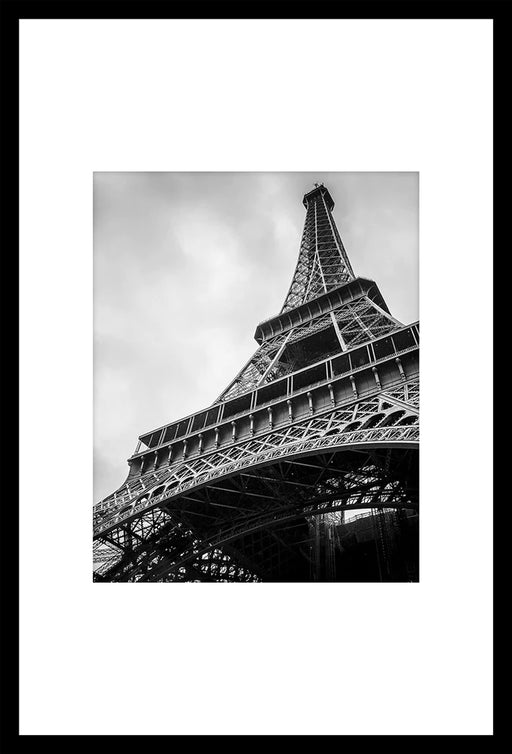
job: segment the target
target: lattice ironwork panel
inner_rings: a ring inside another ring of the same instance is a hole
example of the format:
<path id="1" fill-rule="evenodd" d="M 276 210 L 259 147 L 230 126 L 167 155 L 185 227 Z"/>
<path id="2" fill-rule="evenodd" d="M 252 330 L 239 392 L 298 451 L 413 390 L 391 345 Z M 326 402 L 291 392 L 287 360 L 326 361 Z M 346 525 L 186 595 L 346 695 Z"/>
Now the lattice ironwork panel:
<path id="1" fill-rule="evenodd" d="M 330 449 L 298 458 L 290 458 L 236 475 L 228 482 L 213 482 L 203 489 L 177 499 L 167 510 L 173 522 L 124 552 L 108 573 L 109 580 L 161 580 L 165 577 L 192 580 L 204 580 L 221 575 L 220 568 L 226 568 L 222 575 L 229 581 L 229 568 L 231 564 L 233 580 L 274 580 L 289 576 L 290 569 L 302 577 L 309 560 L 308 549 L 304 547 L 310 534 L 308 526 L 317 515 L 325 516 L 334 511 L 417 507 L 417 453 L 411 450 L 373 449 L 340 452 Z M 212 558 L 217 567 L 209 568 Z"/>
<path id="2" fill-rule="evenodd" d="M 268 383 L 315 362 L 310 337 L 334 326 L 332 314 L 326 314 L 268 340 L 264 341 L 234 380 L 217 400 L 228 400 L 239 396 L 255 388 L 262 383 Z M 344 348 L 354 347 L 399 329 L 402 325 L 377 307 L 367 296 L 362 297 L 337 309 L 333 313 L 338 333 L 333 336 L 331 351 L 326 351 L 324 345 L 323 359 Z M 309 359 L 302 356 L 299 348 L 292 347 L 304 340 L 311 355 Z"/>
<path id="3" fill-rule="evenodd" d="M 111 498 L 95 507 L 95 526 L 99 532 L 120 521 L 127 520 L 139 513 L 189 489 L 221 476 L 226 476 L 243 468 L 277 458 L 327 447 L 337 447 L 350 444 L 415 443 L 418 437 L 418 413 L 414 404 L 409 411 L 404 386 L 397 389 L 398 397 L 389 392 L 379 392 L 369 399 L 357 401 L 345 407 L 334 408 L 276 428 L 264 435 L 252 437 L 247 440 L 205 455 L 176 463 L 165 470 L 142 477 L 138 480 L 144 487 L 142 495 L 135 496 L 133 487 L 117 494 L 115 499 Z M 411 385 L 415 385 L 418 380 L 410 380 Z M 411 386 L 411 397 L 416 394 Z"/>
<path id="4" fill-rule="evenodd" d="M 355 276 L 331 214 L 331 208 L 327 204 L 324 191 L 321 187 L 316 191 L 312 192 L 307 200 L 307 212 L 297 266 L 282 311 L 284 312 L 293 309 L 306 301 L 311 300 L 341 284 L 347 282 Z"/>

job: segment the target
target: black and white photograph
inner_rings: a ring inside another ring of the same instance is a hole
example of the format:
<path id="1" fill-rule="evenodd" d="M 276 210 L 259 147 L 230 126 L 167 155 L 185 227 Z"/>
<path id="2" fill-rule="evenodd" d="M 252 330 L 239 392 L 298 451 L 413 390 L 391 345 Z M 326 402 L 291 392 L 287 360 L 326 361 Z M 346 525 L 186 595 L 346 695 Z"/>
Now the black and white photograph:
<path id="1" fill-rule="evenodd" d="M 504 58 L 495 57 L 495 35 L 505 36 L 505 2 L 402 5 L 364 0 L 344 2 L 339 18 L 249 18 L 198 18 L 169 3 L 54 3 L 0 2 L 0 62 L 2 70 L 2 242 L 6 375 L 15 385 L 5 390 L 6 468 L 2 525 L 2 701 L 0 748 L 10 754 L 42 746 L 69 751 L 76 737 L 89 737 L 94 751 L 125 749 L 128 738 L 263 736 L 334 736 L 409 751 L 417 739 L 483 738 L 490 751 L 502 727 L 494 713 L 494 603 L 493 226 L 508 215 L 494 211 L 494 69 L 507 70 Z"/>
<path id="2" fill-rule="evenodd" d="M 94 508 L 94 580 L 101 581 L 287 582 L 292 581 L 419 581 L 419 464 L 418 173 L 333 173 L 326 176 L 300 173 L 96 173 L 94 177 L 95 487 L 100 498 Z"/>

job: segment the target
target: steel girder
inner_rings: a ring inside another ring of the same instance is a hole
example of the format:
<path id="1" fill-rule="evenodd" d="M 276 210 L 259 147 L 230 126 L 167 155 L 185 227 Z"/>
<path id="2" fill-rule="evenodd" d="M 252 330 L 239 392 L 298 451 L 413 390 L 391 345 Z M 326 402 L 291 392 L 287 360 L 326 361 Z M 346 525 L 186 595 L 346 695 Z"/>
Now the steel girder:
<path id="1" fill-rule="evenodd" d="M 212 565 L 211 553 L 217 550 L 231 559 L 217 572 L 230 580 L 276 579 L 280 574 L 303 575 L 307 554 L 294 547 L 289 532 L 278 540 L 280 529 L 298 521 L 296 529 L 304 539 L 304 528 L 311 517 L 348 509 L 417 507 L 416 461 L 418 438 L 418 380 L 412 380 L 363 401 L 277 428 L 263 437 L 253 438 L 216 454 L 177 465 L 164 476 L 146 480 L 146 491 L 127 512 L 122 510 L 127 498 L 119 500 L 120 512 L 111 511 L 107 523 L 97 527 L 96 577 L 111 580 L 201 580 L 202 576 L 213 577 L 218 565 Z M 254 556 L 254 537 L 261 538 L 264 531 L 265 555 Z M 405 462 L 409 471 L 404 477 L 397 472 Z"/>
<path id="2" fill-rule="evenodd" d="M 333 449 L 285 459 L 239 473 L 221 481 L 214 481 L 161 505 L 168 522 L 164 526 L 146 529 L 145 537 L 141 536 L 141 520 L 134 520 L 117 531 L 118 558 L 107 567 L 102 563 L 100 574 L 110 581 L 138 581 L 190 579 L 192 567 L 194 580 L 212 577 L 212 560 L 224 562 L 225 580 L 304 580 L 309 567 L 308 541 L 308 528 L 313 517 L 346 510 L 403 508 L 418 509 L 417 452 L 414 448 L 367 448 L 342 450 Z"/>
<path id="3" fill-rule="evenodd" d="M 315 334 L 334 327 L 338 343 L 335 353 L 372 340 L 397 330 L 402 325 L 390 315 L 383 311 L 365 295 L 357 299 L 315 319 L 264 341 L 251 358 L 217 400 L 228 400 L 238 396 L 260 385 L 270 382 L 305 366 L 309 362 L 292 351 L 294 344 L 298 344 Z"/>
<path id="4" fill-rule="evenodd" d="M 261 435 L 253 436 L 207 454 L 177 461 L 166 468 L 141 476 L 134 485 L 129 485 L 108 501 L 95 507 L 95 537 L 99 536 L 152 508 L 191 489 L 238 472 L 243 469 L 286 457 L 334 447 L 394 445 L 413 447 L 418 441 L 419 426 L 418 421 L 419 382 L 416 378 L 402 383 L 389 390 L 380 390 L 367 399 L 355 400 L 344 406 L 327 408 L 317 414 L 312 413 L 301 419 L 286 422 Z"/>

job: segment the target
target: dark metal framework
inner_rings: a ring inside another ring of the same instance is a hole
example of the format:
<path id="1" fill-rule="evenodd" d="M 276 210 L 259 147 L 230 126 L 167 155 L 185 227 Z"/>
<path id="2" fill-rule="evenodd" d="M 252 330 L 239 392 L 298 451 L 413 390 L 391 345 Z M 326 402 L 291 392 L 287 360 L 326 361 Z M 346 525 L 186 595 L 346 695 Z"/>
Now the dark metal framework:
<path id="1" fill-rule="evenodd" d="M 390 564 L 407 517 L 418 510 L 419 375 L 419 323 L 404 326 L 391 315 L 374 281 L 355 277 L 332 216 L 334 201 L 322 184 L 304 196 L 306 218 L 297 267 L 281 313 L 257 326 L 255 337 L 260 347 L 211 407 L 140 436 L 125 484 L 94 507 L 94 578 L 99 581 L 247 581 L 337 580 L 343 577 L 340 537 L 348 510 L 372 513 L 381 578 L 416 580 L 418 564 L 408 562 L 397 578 Z"/>

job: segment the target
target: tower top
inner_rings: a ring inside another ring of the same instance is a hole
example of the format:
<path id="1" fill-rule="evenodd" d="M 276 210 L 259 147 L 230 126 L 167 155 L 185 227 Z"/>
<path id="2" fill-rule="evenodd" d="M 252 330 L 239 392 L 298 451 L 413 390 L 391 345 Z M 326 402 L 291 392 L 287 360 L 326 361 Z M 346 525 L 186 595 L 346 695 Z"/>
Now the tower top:
<path id="1" fill-rule="evenodd" d="M 352 280 L 355 276 L 335 223 L 332 213 L 335 204 L 329 191 L 323 184 L 315 183 L 314 188 L 303 196 L 303 203 L 306 208 L 306 215 L 298 262 L 282 311 L 286 312 L 331 290 Z"/>
<path id="2" fill-rule="evenodd" d="M 318 196 L 323 196 L 328 207 L 329 211 L 332 211 L 335 205 L 334 201 L 328 190 L 323 183 L 319 184 L 315 182 L 315 188 L 309 192 L 304 195 L 303 199 L 303 203 L 306 208 L 308 207 L 308 202 L 312 199 Z"/>

